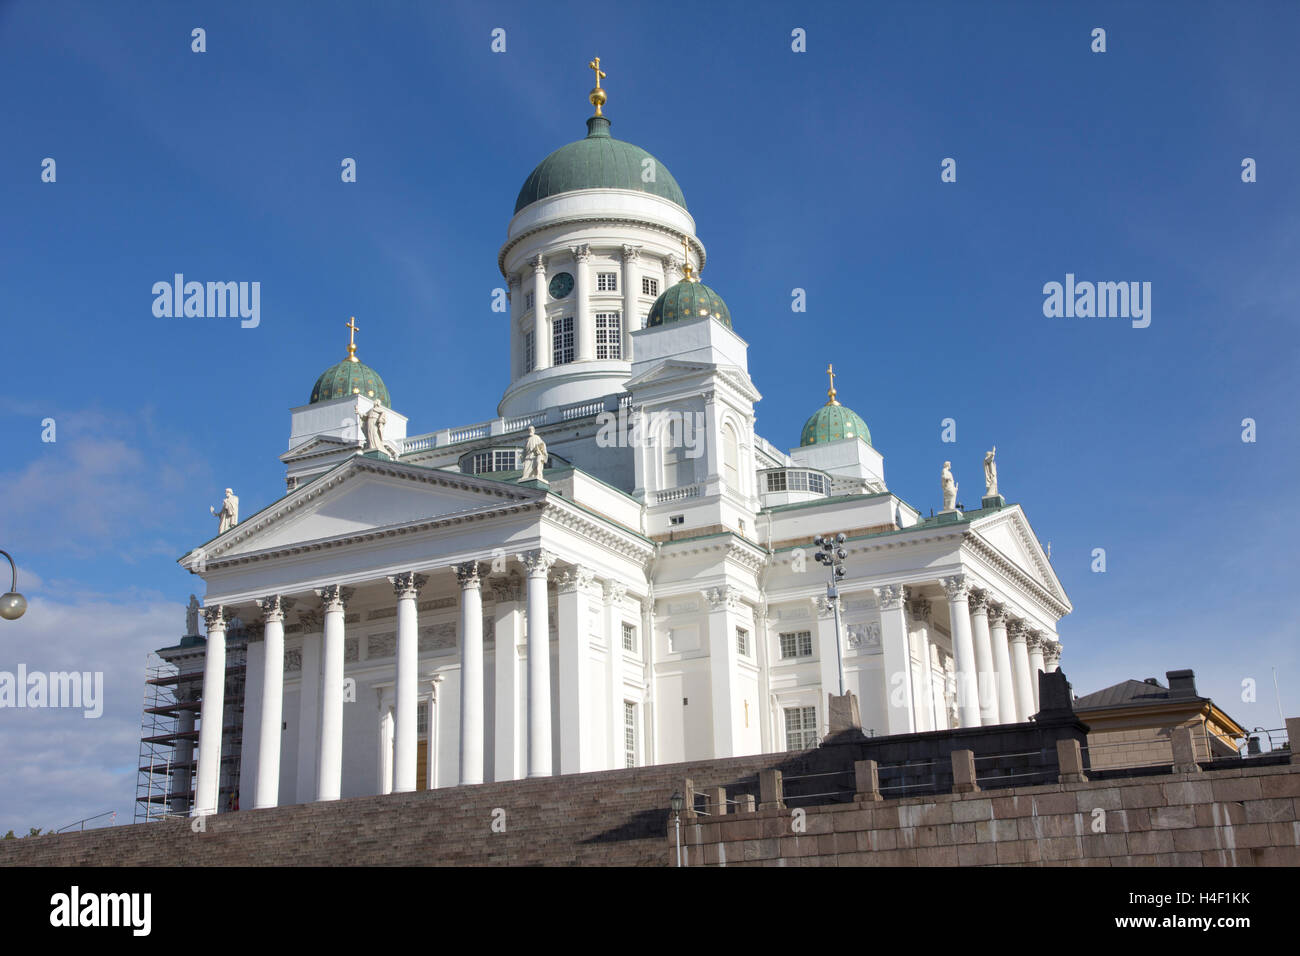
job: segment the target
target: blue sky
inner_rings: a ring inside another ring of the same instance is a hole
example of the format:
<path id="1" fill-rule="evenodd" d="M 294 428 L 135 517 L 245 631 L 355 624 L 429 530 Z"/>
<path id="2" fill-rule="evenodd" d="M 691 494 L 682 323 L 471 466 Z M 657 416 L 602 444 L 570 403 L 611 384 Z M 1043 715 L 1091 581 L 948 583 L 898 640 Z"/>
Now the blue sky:
<path id="1" fill-rule="evenodd" d="M 4 289 L 5 374 L 0 384 L 0 547 L 17 555 L 32 608 L 20 623 L 0 622 L 0 668 L 104 670 L 107 700 L 101 720 L 50 711 L 0 714 L 0 829 L 58 825 L 108 808 L 130 817 L 144 655 L 181 635 L 185 599 L 200 586 L 174 560 L 214 532 L 208 509 L 233 485 L 247 515 L 281 495 L 290 407 L 305 403 L 317 374 L 344 355 L 346 318 L 357 316 L 359 355 L 380 371 L 415 433 L 492 418 L 509 370 L 504 323 L 490 308 L 498 252 L 520 183 L 544 155 L 585 133 L 590 56 L 602 56 L 614 134 L 656 154 L 680 183 L 710 257 L 703 278 L 726 297 L 760 391 L 758 431 L 779 446 L 795 446 L 803 420 L 824 401 L 826 362 L 837 364 L 839 398 L 866 418 L 892 490 L 924 511 L 938 506 L 938 466 L 950 458 L 968 504 L 977 496 L 983 450 L 997 443 L 1002 491 L 1025 508 L 1077 610 L 1061 622 L 1065 669 L 1078 692 L 1191 666 L 1200 686 L 1245 725 L 1278 726 L 1271 667 L 1277 667 L 1285 713 L 1300 714 L 1296 592 L 1297 357 L 1299 90 L 1292 51 L 1300 10 L 1294 3 L 683 4 L 290 3 L 0 3 L 0 84 L 7 92 L 0 149 L 0 288 Z M 151 286 L 178 271 L 193 279 L 260 281 L 262 323 L 153 317 Z M 1043 284 L 1077 278 L 1152 283 L 1152 323 L 1043 317 Z M 340 183 L 341 158 L 357 158 L 358 183 Z M 957 444 L 940 442 L 940 421 L 957 419 Z M 808 312 L 790 312 L 793 287 L 807 289 Z M 1258 183 L 1241 182 L 1242 158 L 1258 161 Z M 1107 53 L 1090 52 L 1092 28 L 1106 28 Z M 957 160 L 957 183 L 939 182 L 944 157 Z M 190 52 L 193 27 L 207 30 L 207 53 Z M 39 181 L 44 157 L 57 160 L 57 183 Z M 1258 681 L 1258 702 L 1240 701 L 1243 679 Z M 793 28 L 807 30 L 807 53 L 791 52 Z M 1244 417 L 1257 420 L 1258 441 L 1240 441 Z M 1096 547 L 1106 548 L 1107 573 L 1089 570 Z M 45 417 L 57 420 L 57 442 L 40 441 Z M 506 53 L 490 52 L 495 27 L 506 29 Z"/>

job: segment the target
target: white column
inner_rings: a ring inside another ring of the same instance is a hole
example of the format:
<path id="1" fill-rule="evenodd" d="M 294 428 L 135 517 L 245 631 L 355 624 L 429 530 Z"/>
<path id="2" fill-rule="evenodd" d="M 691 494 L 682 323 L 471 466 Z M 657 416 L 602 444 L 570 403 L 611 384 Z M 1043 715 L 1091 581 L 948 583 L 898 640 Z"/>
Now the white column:
<path id="1" fill-rule="evenodd" d="M 913 733 L 917 730 L 913 710 L 913 696 L 910 648 L 905 610 L 906 590 L 902 585 L 886 585 L 875 589 L 879 602 L 881 617 L 881 642 L 885 685 L 883 689 L 885 696 L 886 732 L 891 735 Z"/>
<path id="2" fill-rule="evenodd" d="M 323 614 L 318 609 L 299 611 L 298 616 L 302 637 L 297 745 L 298 762 L 294 795 L 294 803 L 305 803 L 313 800 L 315 792 L 319 751 L 321 656 Z"/>
<path id="3" fill-rule="evenodd" d="M 408 572 L 389 577 L 397 599 L 396 620 L 395 702 L 393 735 L 394 743 L 394 767 L 393 790 L 397 792 L 410 792 L 418 788 L 416 779 L 418 732 L 418 613 L 417 602 L 419 591 L 427 582 L 427 576 Z"/>
<path id="4" fill-rule="evenodd" d="M 595 718 L 590 697 L 591 677 L 589 673 L 589 589 L 593 580 L 593 573 L 585 567 L 572 566 L 559 575 L 557 601 L 559 667 L 558 678 L 560 733 L 560 773 L 575 773 L 595 769 L 590 753 L 588 724 Z"/>
<path id="5" fill-rule="evenodd" d="M 386 698 L 381 703 L 381 716 L 379 724 L 379 793 L 385 795 L 393 793 L 394 771 L 394 716 L 392 707 Z"/>
<path id="6" fill-rule="evenodd" d="M 557 557 L 544 549 L 536 549 L 519 555 L 527 570 L 527 609 L 528 777 L 543 777 L 552 775 L 549 608 L 547 589 L 547 574 Z"/>
<path id="7" fill-rule="evenodd" d="M 934 730 L 949 730 L 951 722 L 947 698 L 948 679 L 947 675 L 948 667 L 947 663 L 948 655 L 932 640 L 930 647 L 931 669 L 931 686 L 934 726 Z"/>
<path id="8" fill-rule="evenodd" d="M 439 689 L 444 675 L 434 674 L 429 680 L 430 687 L 427 748 L 426 753 L 426 787 L 431 790 L 439 787 L 440 781 L 438 773 L 439 751 Z"/>
<path id="9" fill-rule="evenodd" d="M 663 265 L 665 281 L 665 287 L 664 291 L 669 287 L 677 283 L 682 278 L 682 265 L 680 260 L 673 254 L 669 254 L 663 258 Z"/>
<path id="10" fill-rule="evenodd" d="M 1017 722 L 1014 675 L 1012 667 L 1006 627 L 1007 619 L 1005 608 L 997 605 L 990 605 L 988 616 L 996 676 L 996 688 L 999 722 L 1004 724 Z"/>
<path id="11" fill-rule="evenodd" d="M 481 784 L 484 780 L 484 666 L 481 590 L 478 561 L 471 561 L 454 566 L 461 589 L 460 614 L 461 660 L 460 727 L 460 785 Z"/>
<path id="12" fill-rule="evenodd" d="M 1032 686 L 1030 680 L 1030 666 L 1027 648 L 1027 627 L 1024 621 L 1012 620 L 1008 622 L 1008 632 L 1009 648 L 1015 689 L 1017 722 L 1027 721 L 1036 711 Z"/>
<path id="13" fill-rule="evenodd" d="M 217 812 L 222 744 L 223 715 L 226 663 L 226 618 L 222 605 L 216 605 L 204 609 L 207 632 L 203 687 L 200 716 L 198 775 L 194 805 L 191 816 L 200 816 Z"/>
<path id="14" fill-rule="evenodd" d="M 968 606 L 968 586 L 964 575 L 959 574 L 941 579 L 948 598 L 956 673 L 958 716 L 959 727 L 981 726 L 981 719 L 976 682 L 977 667 Z"/>
<path id="15" fill-rule="evenodd" d="M 495 738 L 494 755 L 495 765 L 493 779 L 499 781 L 520 779 L 526 771 L 521 765 L 522 743 L 520 708 L 523 700 L 523 687 L 520 678 L 517 646 L 522 624 L 521 595 L 517 578 L 496 578 L 491 582 L 495 593 L 494 649 L 495 709 L 494 726 Z"/>
<path id="16" fill-rule="evenodd" d="M 262 693 L 257 777 L 254 808 L 274 807 L 278 805 L 281 753 L 284 664 L 284 613 L 293 602 L 278 595 L 270 595 L 257 603 L 264 613 L 264 678 Z"/>
<path id="17" fill-rule="evenodd" d="M 591 361 L 594 356 L 594 323 L 590 307 L 590 298 L 593 285 L 590 274 L 590 265 L 591 253 L 588 244 L 571 247 L 576 262 L 574 295 L 575 307 L 575 362 Z"/>
<path id="18" fill-rule="evenodd" d="M 1039 673 L 1046 670 L 1046 666 L 1044 658 L 1044 643 L 1043 632 L 1036 630 L 1030 630 L 1027 639 L 1027 650 L 1029 661 L 1029 667 L 1030 681 L 1036 714 L 1040 707 L 1039 686 Z"/>
<path id="19" fill-rule="evenodd" d="M 605 764 L 606 769 L 617 769 L 624 766 L 626 760 L 620 760 L 621 727 L 623 718 L 624 658 L 625 651 L 622 642 L 623 618 L 621 605 L 626 595 L 626 588 L 621 583 L 606 581 L 603 588 L 608 646 L 607 671 L 608 705 Z M 644 642 L 645 636 L 638 634 L 639 638 Z"/>
<path id="20" fill-rule="evenodd" d="M 548 326 L 546 320 L 546 305 L 548 292 L 546 278 L 546 270 L 543 256 L 540 254 L 532 260 L 533 271 L 534 303 L 533 329 L 534 333 L 534 370 L 548 368 L 551 364 L 551 344 L 548 339 Z"/>
<path id="21" fill-rule="evenodd" d="M 933 698 L 933 679 L 929 633 L 930 602 L 922 596 L 908 600 L 907 609 L 910 617 L 909 638 L 917 666 L 914 671 L 914 685 L 913 706 L 917 732 L 928 732 L 936 729 Z"/>
<path id="22" fill-rule="evenodd" d="M 710 610 L 708 617 L 709 668 L 715 757 L 722 758 L 740 755 L 740 749 L 743 738 L 743 712 L 736 685 L 738 655 L 735 612 L 740 608 L 740 592 L 734 587 L 726 584 L 706 590 L 705 594 Z"/>
<path id="23" fill-rule="evenodd" d="M 631 332 L 640 328 L 639 304 L 640 278 L 638 266 L 640 254 L 640 246 L 632 245 L 623 245 L 622 250 L 623 272 L 621 276 L 624 302 L 622 329 L 622 356 L 625 361 L 633 361 Z"/>
<path id="24" fill-rule="evenodd" d="M 322 646 L 320 743 L 317 770 L 316 801 L 339 800 L 341 793 L 343 738 L 344 670 L 344 616 L 346 603 L 351 595 L 351 589 L 330 585 L 315 592 L 322 598 L 324 617 Z"/>
<path id="25" fill-rule="evenodd" d="M 507 291 L 509 302 L 509 331 L 511 382 L 523 375 L 522 358 L 523 352 L 519 318 L 523 310 L 520 275 L 512 273 L 507 278 Z"/>
<path id="26" fill-rule="evenodd" d="M 179 814 L 191 809 L 191 791 L 193 784 L 193 765 L 194 743 L 191 737 L 183 736 L 178 738 L 175 748 L 171 782 L 171 792 L 170 811 L 174 814 Z M 178 720 L 177 731 L 182 734 L 190 734 L 194 731 L 195 717 L 193 709 L 187 708 L 178 711 Z M 177 702 L 182 703 L 192 701 L 194 696 L 190 691 L 188 682 L 182 680 L 177 689 Z"/>
<path id="27" fill-rule="evenodd" d="M 988 596 L 986 591 L 972 589 L 968 600 L 976 659 L 977 677 L 976 682 L 982 725 L 992 725 L 998 723 L 999 718 L 993 650 L 988 619 Z"/>

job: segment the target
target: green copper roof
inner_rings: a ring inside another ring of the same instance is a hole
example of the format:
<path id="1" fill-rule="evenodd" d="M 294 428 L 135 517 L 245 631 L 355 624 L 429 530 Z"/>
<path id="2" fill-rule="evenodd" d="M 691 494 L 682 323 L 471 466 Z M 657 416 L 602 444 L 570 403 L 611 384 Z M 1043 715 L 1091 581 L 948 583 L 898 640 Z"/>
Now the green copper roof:
<path id="1" fill-rule="evenodd" d="M 597 188 L 614 188 L 642 191 L 662 197 L 686 209 L 686 203 L 680 187 L 665 166 L 640 147 L 611 137 L 609 132 L 610 122 L 605 116 L 594 116 L 587 119 L 588 133 L 586 138 L 565 145 L 545 158 L 526 179 L 519 193 L 515 208 L 516 213 L 532 203 L 547 197 L 574 190 Z M 653 181 L 645 182 L 646 170 L 653 170 Z"/>
<path id="2" fill-rule="evenodd" d="M 702 313 L 713 316 L 729 328 L 733 328 L 729 310 L 722 298 L 712 289 L 697 281 L 684 279 L 663 292 L 653 304 L 648 315 L 647 326 L 651 327 L 678 322 L 700 317 Z"/>
<path id="3" fill-rule="evenodd" d="M 809 418 L 802 429 L 800 445 L 805 446 L 856 437 L 871 445 L 870 431 L 863 419 L 855 412 L 843 405 L 835 403 L 825 405 Z"/>
<path id="4" fill-rule="evenodd" d="M 309 405 L 346 397 L 353 394 L 359 394 L 377 401 L 388 409 L 392 407 L 389 392 L 378 373 L 357 359 L 345 359 L 325 371 L 317 380 L 312 390 Z"/>

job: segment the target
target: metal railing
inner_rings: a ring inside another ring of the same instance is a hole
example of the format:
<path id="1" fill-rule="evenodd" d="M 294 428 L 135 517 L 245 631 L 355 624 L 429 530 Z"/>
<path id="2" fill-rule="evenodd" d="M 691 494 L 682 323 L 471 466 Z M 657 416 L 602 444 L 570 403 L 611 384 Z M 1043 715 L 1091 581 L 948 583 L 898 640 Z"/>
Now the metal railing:
<path id="1" fill-rule="evenodd" d="M 67 825 L 54 831 L 56 833 L 62 833 L 75 828 L 83 832 L 86 828 L 85 824 L 105 817 L 111 817 L 110 822 L 104 826 L 114 826 L 117 814 L 117 810 L 110 810 L 83 819 Z"/>

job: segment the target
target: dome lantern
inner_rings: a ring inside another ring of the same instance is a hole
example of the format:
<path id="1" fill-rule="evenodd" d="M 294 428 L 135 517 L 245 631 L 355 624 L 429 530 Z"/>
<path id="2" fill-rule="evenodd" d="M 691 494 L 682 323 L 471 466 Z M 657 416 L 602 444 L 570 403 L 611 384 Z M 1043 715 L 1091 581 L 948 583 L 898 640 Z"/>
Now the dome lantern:
<path id="1" fill-rule="evenodd" d="M 350 331 L 347 357 L 321 374 L 312 389 L 309 405 L 347 397 L 351 395 L 362 395 L 388 408 L 392 407 L 389 391 L 377 372 L 356 358 L 355 333 L 360 328 L 355 325 L 355 316 L 345 325 Z"/>

